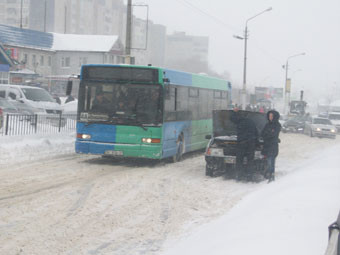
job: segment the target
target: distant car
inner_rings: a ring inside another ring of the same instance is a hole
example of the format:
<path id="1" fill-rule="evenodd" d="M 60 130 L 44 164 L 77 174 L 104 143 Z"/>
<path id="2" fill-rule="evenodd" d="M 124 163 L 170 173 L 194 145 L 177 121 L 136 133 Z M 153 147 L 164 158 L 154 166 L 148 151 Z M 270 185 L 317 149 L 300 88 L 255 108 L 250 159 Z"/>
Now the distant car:
<path id="1" fill-rule="evenodd" d="M 327 137 L 335 139 L 336 137 L 337 131 L 336 126 L 332 124 L 332 123 L 329 119 L 325 118 L 317 117 L 311 117 L 306 121 L 305 125 L 305 129 L 304 130 L 305 134 L 309 135 L 312 137 L 316 136 L 317 137 Z"/>
<path id="2" fill-rule="evenodd" d="M 330 119 L 332 123 L 336 126 L 338 132 L 340 132 L 340 112 L 329 112 L 328 115 L 328 119 Z"/>
<path id="3" fill-rule="evenodd" d="M 304 132 L 306 117 L 304 116 L 295 116 L 287 119 L 282 125 L 282 132 L 286 133 L 287 132 L 302 133 Z"/>

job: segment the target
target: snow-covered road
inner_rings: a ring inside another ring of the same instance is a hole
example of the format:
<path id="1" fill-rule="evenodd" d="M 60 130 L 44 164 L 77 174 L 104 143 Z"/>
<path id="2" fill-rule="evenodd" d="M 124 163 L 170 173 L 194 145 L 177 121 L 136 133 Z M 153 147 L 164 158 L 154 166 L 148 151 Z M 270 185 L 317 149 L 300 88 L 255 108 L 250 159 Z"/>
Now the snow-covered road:
<path id="1" fill-rule="evenodd" d="M 18 163 L 14 159 L 1 166 L 0 175 L 0 254 L 159 254 L 166 240 L 191 231 L 201 224 L 209 222 L 223 215 L 227 212 L 249 193 L 266 184 L 265 183 L 253 184 L 238 183 L 232 180 L 205 177 L 205 162 L 202 154 L 197 153 L 187 156 L 184 161 L 174 164 L 161 163 L 153 164 L 147 161 L 118 161 L 89 156 L 71 154 L 62 156 Z M 297 170 L 296 163 L 308 160 L 324 148 L 338 143 L 337 140 L 311 138 L 303 135 L 282 134 L 281 154 L 278 163 L 278 178 Z"/>

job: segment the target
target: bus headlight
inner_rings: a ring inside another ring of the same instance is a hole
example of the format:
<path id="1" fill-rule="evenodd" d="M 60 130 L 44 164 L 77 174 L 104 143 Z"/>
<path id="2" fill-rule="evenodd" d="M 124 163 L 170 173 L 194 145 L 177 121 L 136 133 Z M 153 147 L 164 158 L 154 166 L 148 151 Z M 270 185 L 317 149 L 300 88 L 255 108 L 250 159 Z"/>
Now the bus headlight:
<path id="1" fill-rule="evenodd" d="M 142 138 L 142 143 L 149 143 L 147 144 L 156 143 L 160 143 L 161 141 L 161 139 L 157 138 Z"/>
<path id="2" fill-rule="evenodd" d="M 91 135 L 87 134 L 77 134 L 77 138 L 86 140 L 90 140 L 91 139 Z"/>
<path id="3" fill-rule="evenodd" d="M 331 129 L 331 132 L 334 133 L 337 131 L 335 129 Z"/>

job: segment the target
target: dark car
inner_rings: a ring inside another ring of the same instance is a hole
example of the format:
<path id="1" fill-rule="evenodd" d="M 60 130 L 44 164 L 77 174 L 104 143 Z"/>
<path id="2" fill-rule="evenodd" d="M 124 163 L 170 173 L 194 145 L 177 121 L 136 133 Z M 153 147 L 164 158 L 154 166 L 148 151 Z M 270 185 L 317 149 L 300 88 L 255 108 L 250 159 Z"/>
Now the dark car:
<path id="1" fill-rule="evenodd" d="M 302 133 L 304 132 L 305 124 L 307 117 L 305 116 L 296 116 L 288 118 L 283 124 L 282 127 L 282 132 L 286 133 L 289 132 L 298 133 Z"/>
<path id="2" fill-rule="evenodd" d="M 234 112 L 231 110 L 215 110 L 213 113 L 213 135 L 205 137 L 210 140 L 207 146 L 205 154 L 206 166 L 206 175 L 211 177 L 215 175 L 219 172 L 224 173 L 229 177 L 234 178 L 236 171 L 236 158 L 237 140 L 236 125 L 229 119 Z M 267 119 L 265 114 L 257 112 L 243 111 L 237 111 L 242 116 L 253 120 L 260 134 L 262 130 L 267 122 Z M 263 145 L 260 139 L 256 147 L 254 162 L 255 164 L 255 172 L 264 175 L 266 166 L 266 161 L 261 153 Z"/>

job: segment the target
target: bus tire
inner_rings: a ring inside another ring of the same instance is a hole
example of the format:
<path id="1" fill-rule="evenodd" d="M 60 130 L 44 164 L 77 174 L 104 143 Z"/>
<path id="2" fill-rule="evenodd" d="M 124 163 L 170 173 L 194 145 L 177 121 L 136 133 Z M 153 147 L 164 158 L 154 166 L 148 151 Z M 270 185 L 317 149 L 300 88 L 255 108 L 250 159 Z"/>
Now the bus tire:
<path id="1" fill-rule="evenodd" d="M 184 139 L 181 135 L 178 139 L 177 144 L 177 151 L 175 155 L 173 156 L 172 157 L 172 162 L 174 163 L 178 162 L 182 160 L 184 144 Z"/>

